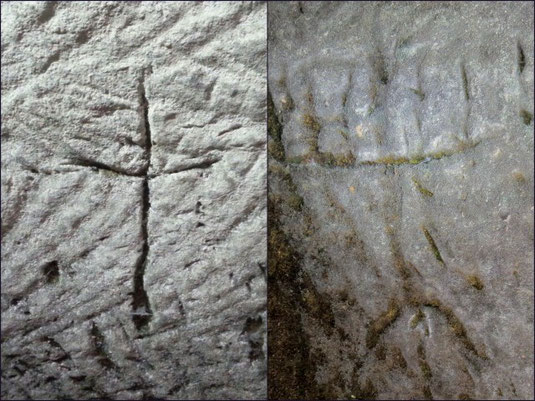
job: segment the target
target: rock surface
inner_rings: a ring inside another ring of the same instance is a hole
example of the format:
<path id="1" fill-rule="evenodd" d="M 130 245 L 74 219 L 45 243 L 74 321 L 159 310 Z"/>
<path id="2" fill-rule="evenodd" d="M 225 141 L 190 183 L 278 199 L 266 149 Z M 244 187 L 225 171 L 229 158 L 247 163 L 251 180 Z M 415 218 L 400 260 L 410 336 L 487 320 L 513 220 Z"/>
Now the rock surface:
<path id="1" fill-rule="evenodd" d="M 269 396 L 275 398 L 480 399 L 533 399 L 533 197 L 533 38 L 533 2 L 489 3 L 429 2 L 389 3 L 291 2 L 268 5 L 268 84 L 273 103 L 269 121 L 270 266 L 269 271 Z M 291 333 L 304 336 L 298 342 Z"/>
<path id="2" fill-rule="evenodd" d="M 266 397 L 266 246 L 266 152 L 265 148 L 266 4 L 259 2 L 7 2 L 2 4 L 2 276 L 1 299 L 2 321 L 2 399 L 129 398 L 154 397 L 176 399 L 261 399 Z"/>

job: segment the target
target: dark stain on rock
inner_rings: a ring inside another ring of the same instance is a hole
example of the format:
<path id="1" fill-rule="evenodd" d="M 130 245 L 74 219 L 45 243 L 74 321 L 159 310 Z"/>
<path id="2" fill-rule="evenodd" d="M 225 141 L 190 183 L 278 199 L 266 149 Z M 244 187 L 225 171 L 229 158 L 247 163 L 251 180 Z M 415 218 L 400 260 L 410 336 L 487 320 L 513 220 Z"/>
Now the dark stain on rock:
<path id="1" fill-rule="evenodd" d="M 58 262 L 54 260 L 54 261 L 49 262 L 42 268 L 42 272 L 44 276 L 47 283 L 56 283 L 59 279 L 60 274 L 59 269 Z"/>
<path id="2" fill-rule="evenodd" d="M 520 116 L 522 119 L 524 124 L 526 125 L 530 125 L 532 120 L 533 120 L 533 114 L 529 112 L 526 110 L 521 110 L 520 112 Z"/>
<path id="3" fill-rule="evenodd" d="M 517 43 L 518 55 L 518 65 L 520 74 L 522 74 L 524 70 L 526 64 L 526 60 L 524 52 L 520 42 Z"/>
<path id="4" fill-rule="evenodd" d="M 286 157 L 284 147 L 281 140 L 282 130 L 282 126 L 279 120 L 270 92 L 268 90 L 268 152 L 271 157 L 280 162 L 284 161 Z"/>
<path id="5" fill-rule="evenodd" d="M 102 366 L 107 369 L 112 369 L 117 368 L 115 364 L 111 359 L 108 354 L 104 336 L 96 324 L 92 321 L 91 326 L 90 335 L 95 355 L 97 358 L 97 362 Z"/>
<path id="6" fill-rule="evenodd" d="M 315 379 L 317 364 L 317 356 L 312 350 L 309 337 L 300 321 L 303 313 L 309 314 L 327 330 L 333 330 L 334 316 L 328 300 L 319 293 L 311 280 L 301 269 L 301 256 L 291 244 L 289 239 L 282 229 L 279 221 L 281 212 L 280 203 L 273 201 L 272 197 L 268 197 L 268 285 L 271 293 L 268 299 L 268 314 L 269 318 L 268 333 L 268 382 L 268 399 L 313 399 L 336 398 L 334 390 L 318 386 Z"/>

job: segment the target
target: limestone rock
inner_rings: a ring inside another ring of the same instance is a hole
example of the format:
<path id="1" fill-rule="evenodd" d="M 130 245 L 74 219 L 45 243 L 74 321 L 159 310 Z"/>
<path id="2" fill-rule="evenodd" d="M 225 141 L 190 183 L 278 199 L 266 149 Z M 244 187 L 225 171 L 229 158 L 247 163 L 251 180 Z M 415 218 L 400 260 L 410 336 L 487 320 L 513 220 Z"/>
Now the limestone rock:
<path id="1" fill-rule="evenodd" d="M 295 2 L 270 4 L 268 15 L 268 83 L 274 107 L 270 116 L 269 171 L 271 225 L 279 227 L 290 250 L 278 256 L 292 261 L 297 284 L 283 280 L 286 271 L 270 271 L 269 291 L 279 285 L 281 294 L 291 294 L 288 303 L 270 303 L 270 353 L 269 378 L 280 385 L 269 389 L 272 397 L 413 399 L 533 399 L 533 50 L 533 3 L 384 2 Z M 289 344 L 273 330 L 271 316 L 280 316 L 289 305 L 298 310 L 307 340 L 296 353 L 283 358 L 281 349 Z M 314 379 L 304 386 L 289 376 L 286 381 L 276 374 L 294 363 L 299 366 L 291 371 Z"/>
<path id="2" fill-rule="evenodd" d="M 260 2 L 7 2 L 2 4 L 2 290 L 2 399 L 118 398 L 131 399 L 150 397 L 177 399 L 263 399 L 266 393 L 266 281 L 266 199 L 265 113 L 266 49 L 266 5 Z"/>

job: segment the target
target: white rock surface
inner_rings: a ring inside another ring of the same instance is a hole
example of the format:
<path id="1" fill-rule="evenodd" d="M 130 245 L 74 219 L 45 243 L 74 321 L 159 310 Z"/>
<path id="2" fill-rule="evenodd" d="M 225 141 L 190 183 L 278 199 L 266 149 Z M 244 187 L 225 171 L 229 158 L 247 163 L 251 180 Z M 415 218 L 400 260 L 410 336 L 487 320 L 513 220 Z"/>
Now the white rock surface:
<path id="1" fill-rule="evenodd" d="M 2 4 L 2 289 L 2 399 L 114 398 L 119 399 L 163 398 L 170 399 L 259 399 L 266 397 L 266 280 L 266 161 L 265 150 L 266 4 L 259 2 L 7 2 Z"/>

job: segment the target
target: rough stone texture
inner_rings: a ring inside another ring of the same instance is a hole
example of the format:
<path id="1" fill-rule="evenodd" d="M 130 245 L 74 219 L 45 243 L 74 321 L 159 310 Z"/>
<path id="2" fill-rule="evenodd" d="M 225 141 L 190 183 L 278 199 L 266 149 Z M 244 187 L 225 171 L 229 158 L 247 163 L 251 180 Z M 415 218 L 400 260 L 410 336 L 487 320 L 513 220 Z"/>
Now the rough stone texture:
<path id="1" fill-rule="evenodd" d="M 2 2 L 2 285 L 1 289 L 2 331 L 2 399 L 118 398 L 239 399 L 266 398 L 266 278 L 266 158 L 265 154 L 266 4 L 255 2 Z"/>
<path id="2" fill-rule="evenodd" d="M 533 3 L 406 2 L 340 3 L 293 2 L 268 4 L 268 83 L 274 108 L 269 120 L 269 148 L 270 246 L 278 250 L 270 260 L 269 289 L 278 292 L 280 302 L 269 298 L 269 397 L 416 399 L 533 399 L 533 101 Z M 290 334 L 303 332 L 306 339 L 298 343 Z"/>

